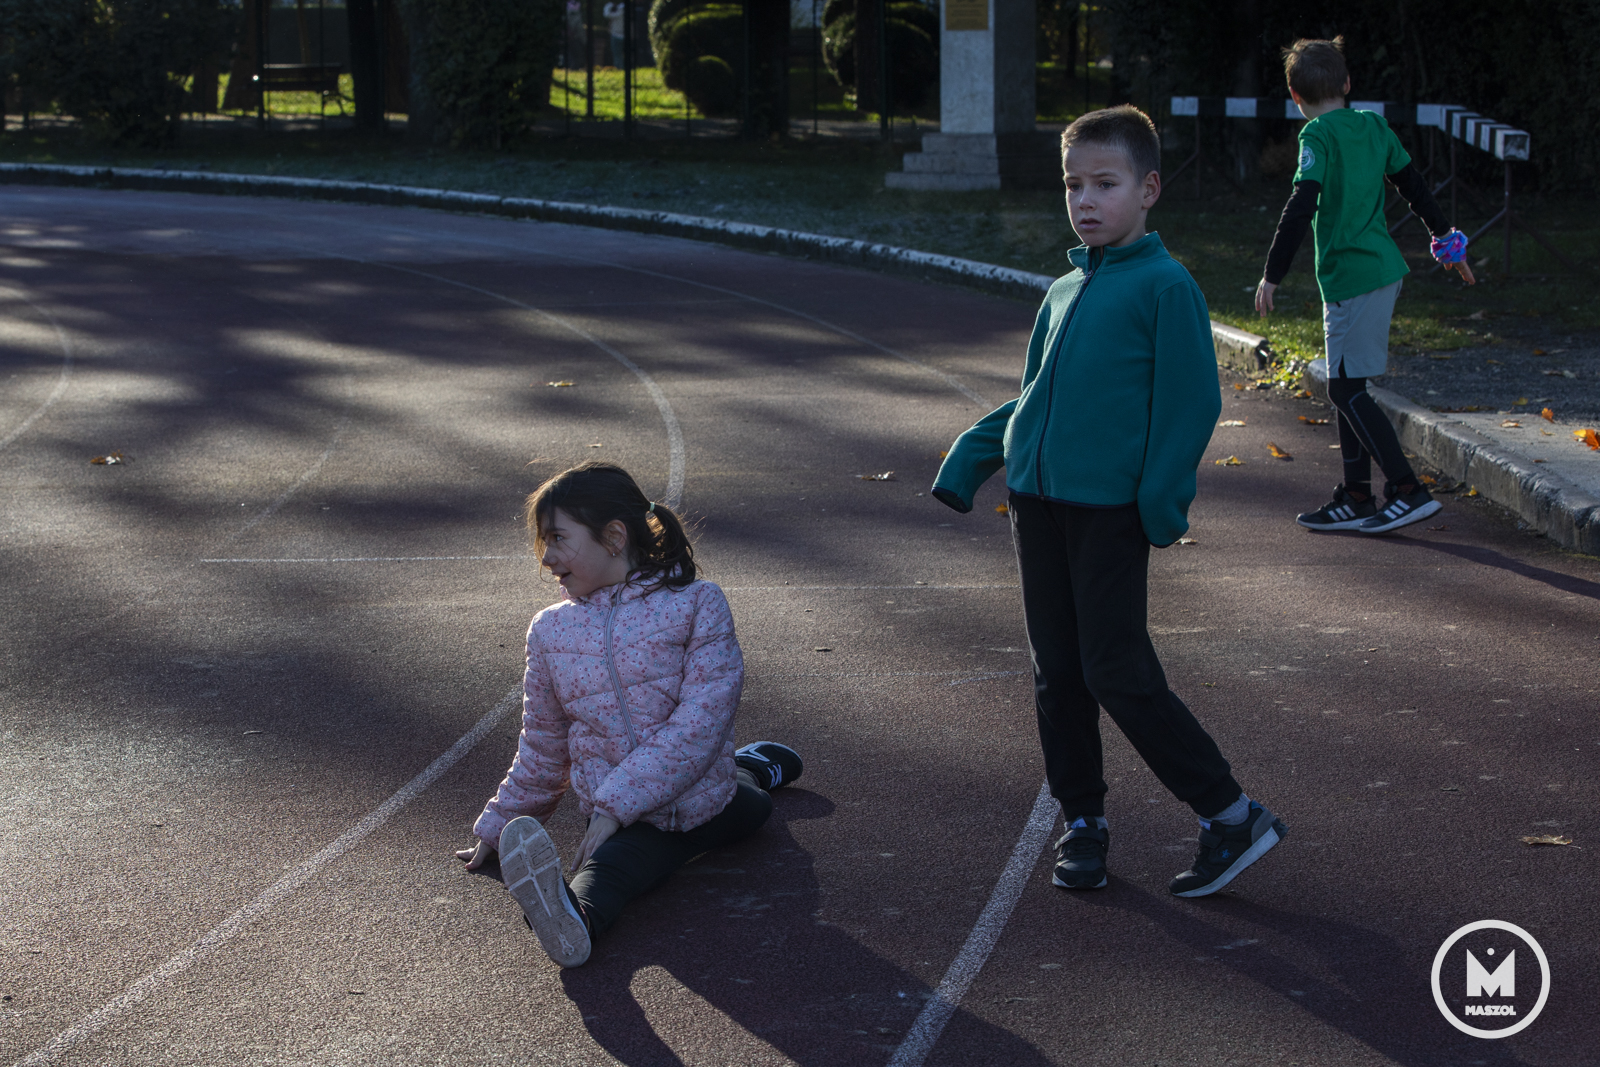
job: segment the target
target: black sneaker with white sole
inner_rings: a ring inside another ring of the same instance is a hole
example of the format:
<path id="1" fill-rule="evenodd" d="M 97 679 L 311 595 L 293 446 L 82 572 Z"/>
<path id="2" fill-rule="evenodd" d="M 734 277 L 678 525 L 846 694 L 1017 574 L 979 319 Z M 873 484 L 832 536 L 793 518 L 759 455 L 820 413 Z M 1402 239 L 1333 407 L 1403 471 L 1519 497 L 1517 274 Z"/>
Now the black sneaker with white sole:
<path id="1" fill-rule="evenodd" d="M 1349 495 L 1344 484 L 1335 487 L 1333 499 L 1319 510 L 1298 515 L 1296 521 L 1300 526 L 1313 530 L 1325 531 L 1355 529 L 1378 513 L 1375 501 L 1369 495 L 1365 500 L 1356 501 Z"/>
<path id="2" fill-rule="evenodd" d="M 1109 829 L 1091 825 L 1070 827 L 1064 836 L 1055 842 L 1057 860 L 1053 874 L 1053 884 L 1058 887 L 1078 890 L 1103 888 L 1107 883 L 1106 861 L 1109 845 Z"/>
<path id="3" fill-rule="evenodd" d="M 1199 835 L 1199 849 L 1192 868 L 1176 876 L 1168 886 L 1173 894 L 1183 897 L 1198 897 L 1215 893 L 1227 885 L 1245 869 L 1286 837 L 1287 826 L 1260 804 L 1251 800 L 1246 821 L 1235 826 L 1212 821 L 1209 829 L 1202 829 Z"/>
<path id="4" fill-rule="evenodd" d="M 1363 534 L 1379 534 L 1388 532 L 1425 519 L 1441 510 L 1442 505 L 1434 499 L 1425 487 L 1419 484 L 1411 493 L 1392 496 L 1378 513 L 1355 528 Z"/>
<path id="5" fill-rule="evenodd" d="M 549 835 L 538 821 L 530 817 L 519 817 L 508 822 L 501 834 L 499 854 L 501 871 L 507 888 L 523 909 L 526 920 L 550 958 L 563 967 L 575 967 L 587 962 L 591 951 L 591 937 L 579 904 L 562 876 L 560 858 Z"/>
<path id="6" fill-rule="evenodd" d="M 753 775 L 761 788 L 769 792 L 782 786 L 791 784 L 803 774 L 803 761 L 797 752 L 777 742 L 763 741 L 743 746 L 736 751 L 734 758 L 736 765 L 745 769 Z"/>

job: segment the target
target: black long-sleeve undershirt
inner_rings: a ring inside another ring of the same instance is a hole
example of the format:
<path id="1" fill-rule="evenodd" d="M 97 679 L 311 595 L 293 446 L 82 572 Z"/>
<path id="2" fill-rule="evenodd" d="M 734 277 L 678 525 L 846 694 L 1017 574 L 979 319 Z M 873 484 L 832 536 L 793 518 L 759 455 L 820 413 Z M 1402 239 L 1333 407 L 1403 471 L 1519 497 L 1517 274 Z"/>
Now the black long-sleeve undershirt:
<path id="1" fill-rule="evenodd" d="M 1293 259 L 1317 210 L 1321 187 L 1318 181 L 1305 180 L 1296 183 L 1282 214 L 1268 256 L 1263 278 L 1270 284 L 1278 285 L 1289 270 Z M 1412 164 L 1386 177 L 1434 237 L 1444 237 L 1451 228 L 1425 180 Z"/>

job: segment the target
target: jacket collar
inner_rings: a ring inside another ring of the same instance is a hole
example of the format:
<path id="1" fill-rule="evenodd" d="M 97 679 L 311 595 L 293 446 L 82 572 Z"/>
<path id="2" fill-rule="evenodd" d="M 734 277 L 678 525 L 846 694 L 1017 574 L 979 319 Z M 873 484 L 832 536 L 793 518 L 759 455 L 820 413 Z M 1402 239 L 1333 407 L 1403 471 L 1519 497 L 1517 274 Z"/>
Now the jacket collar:
<path id="1" fill-rule="evenodd" d="M 595 590 L 587 596 L 574 602 L 588 605 L 608 608 L 616 604 L 642 598 L 659 587 L 657 580 L 644 581 L 644 571 L 633 571 L 624 582 L 618 583 Z M 679 574 L 679 569 L 675 567 L 668 577 Z M 574 600 L 564 595 L 564 599 Z"/>
<path id="2" fill-rule="evenodd" d="M 1152 231 L 1130 245 L 1119 247 L 1106 247 L 1091 249 L 1084 244 L 1068 251 L 1069 260 L 1079 269 L 1088 272 L 1092 263 L 1095 271 L 1125 269 L 1154 260 L 1169 257 L 1156 231 Z"/>

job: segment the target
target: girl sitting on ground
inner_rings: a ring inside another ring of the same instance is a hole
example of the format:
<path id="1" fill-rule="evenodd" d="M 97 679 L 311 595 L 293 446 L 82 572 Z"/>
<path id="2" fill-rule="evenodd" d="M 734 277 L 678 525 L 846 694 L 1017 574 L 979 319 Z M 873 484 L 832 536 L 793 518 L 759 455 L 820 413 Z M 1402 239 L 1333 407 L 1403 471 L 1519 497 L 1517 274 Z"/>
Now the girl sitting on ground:
<path id="1" fill-rule="evenodd" d="M 580 966 L 628 901 L 659 884 L 692 857 L 743 839 L 764 825 L 773 807 L 768 791 L 795 781 L 803 769 L 797 752 L 771 741 L 733 749 L 734 718 L 743 684 L 743 662 L 728 604 L 718 585 L 697 578 L 693 550 L 680 519 L 663 504 L 648 501 L 628 472 L 613 464 L 590 461 L 547 480 L 527 501 L 526 518 L 542 563 L 559 580 L 563 599 L 534 616 L 527 637 L 523 723 L 516 755 L 505 779 L 474 825 L 476 846 L 456 852 L 471 871 L 498 853 L 504 881 L 548 955 L 562 967 Z M 573 861 L 571 886 L 564 882 L 555 845 L 543 827 L 571 783 L 589 825 Z"/>

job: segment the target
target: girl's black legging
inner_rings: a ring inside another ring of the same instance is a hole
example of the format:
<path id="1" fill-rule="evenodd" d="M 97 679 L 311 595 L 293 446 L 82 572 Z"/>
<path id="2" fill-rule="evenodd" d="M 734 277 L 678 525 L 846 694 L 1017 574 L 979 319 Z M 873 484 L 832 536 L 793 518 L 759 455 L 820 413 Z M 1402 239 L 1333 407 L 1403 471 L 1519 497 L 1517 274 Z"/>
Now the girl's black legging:
<path id="1" fill-rule="evenodd" d="M 598 937 L 611 927 L 628 901 L 662 884 L 673 872 L 696 856 L 733 843 L 752 834 L 766 822 L 772 810 L 772 797 L 759 787 L 750 772 L 738 768 L 736 793 L 719 815 L 689 831 L 663 831 L 641 820 L 621 829 L 599 846 L 569 884 L 581 904 L 590 925 L 591 937 Z"/>
<path id="2" fill-rule="evenodd" d="M 1390 483 L 1397 485 L 1416 482 L 1415 475 L 1404 454 L 1393 427 L 1367 391 L 1367 379 L 1363 377 L 1347 377 L 1341 365 L 1339 377 L 1330 377 L 1328 384 L 1329 399 L 1338 412 L 1338 427 L 1346 488 L 1371 494 L 1371 462 L 1374 457 Z"/>

